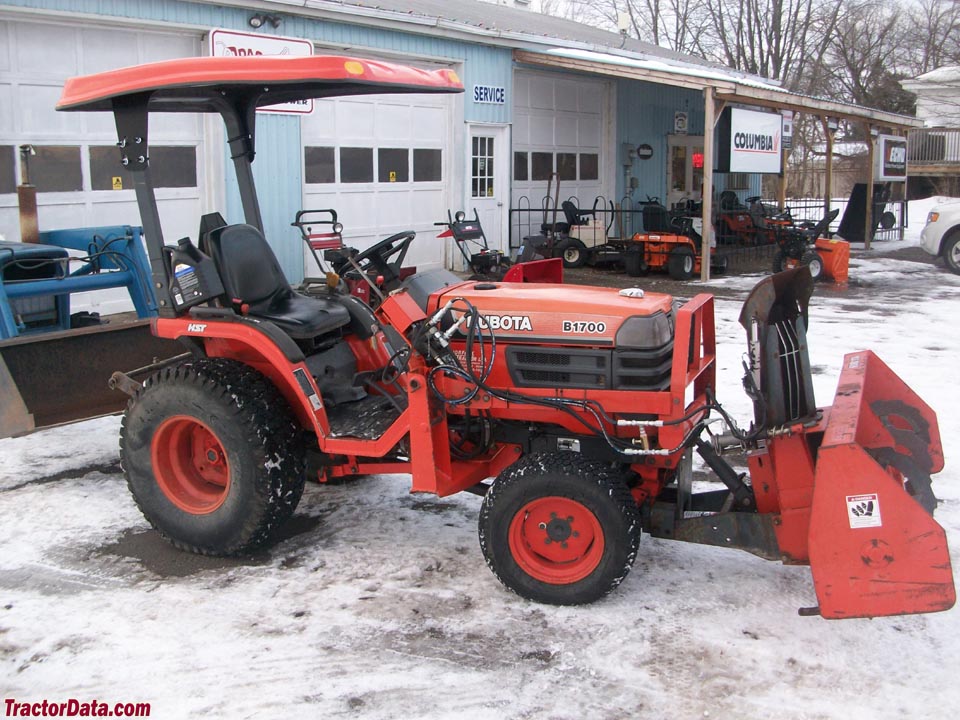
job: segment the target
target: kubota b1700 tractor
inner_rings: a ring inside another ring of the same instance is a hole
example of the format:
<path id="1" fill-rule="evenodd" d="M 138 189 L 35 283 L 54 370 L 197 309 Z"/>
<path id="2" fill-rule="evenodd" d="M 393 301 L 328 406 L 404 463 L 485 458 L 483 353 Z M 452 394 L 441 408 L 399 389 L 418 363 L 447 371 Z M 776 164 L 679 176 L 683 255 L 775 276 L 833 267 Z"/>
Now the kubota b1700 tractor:
<path id="1" fill-rule="evenodd" d="M 413 491 L 447 495 L 466 490 L 484 495 L 479 521 L 480 546 L 491 569 L 504 584 L 526 598 L 557 604 L 590 603 L 619 585 L 634 561 L 643 529 L 653 535 L 747 550 L 760 556 L 811 565 L 821 615 L 832 618 L 938 611 L 953 606 L 954 588 L 945 534 L 934 520 L 930 475 L 943 467 L 935 414 L 870 351 L 847 355 L 833 407 L 815 406 L 806 347 L 807 305 L 812 285 L 806 269 L 784 272 L 760 282 L 743 309 L 750 353 L 744 385 L 756 405 L 753 425 L 741 431 L 717 402 L 713 299 L 703 294 L 680 306 L 668 295 L 602 288 L 461 280 L 441 268 L 405 278 L 373 312 L 330 273 L 327 290 L 308 297 L 291 291 L 265 238 L 252 177 L 256 107 L 285 101 L 370 93 L 462 91 L 456 74 L 343 57 L 179 59 L 69 80 L 59 109 L 114 112 L 122 165 L 133 175 L 161 313 L 152 326 L 157 336 L 181 340 L 192 356 L 159 369 L 141 385 L 118 372 L 115 382 L 131 394 L 121 430 L 121 461 L 133 496 L 148 520 L 177 547 L 198 553 L 235 555 L 267 542 L 299 504 L 308 465 L 320 481 L 369 473 L 409 472 Z M 219 112 L 225 122 L 247 222 L 229 225 L 208 217 L 200 237 L 165 248 L 150 179 L 147 118 L 150 112 Z M 698 452 L 726 487 L 696 494 L 691 483 L 691 451 Z M 730 443 L 748 451 L 751 480 L 737 474 L 720 453 Z M 387 245 L 363 252 L 381 275 L 392 273 Z M 712 413 L 728 424 L 730 436 L 711 438 L 708 427 Z"/>

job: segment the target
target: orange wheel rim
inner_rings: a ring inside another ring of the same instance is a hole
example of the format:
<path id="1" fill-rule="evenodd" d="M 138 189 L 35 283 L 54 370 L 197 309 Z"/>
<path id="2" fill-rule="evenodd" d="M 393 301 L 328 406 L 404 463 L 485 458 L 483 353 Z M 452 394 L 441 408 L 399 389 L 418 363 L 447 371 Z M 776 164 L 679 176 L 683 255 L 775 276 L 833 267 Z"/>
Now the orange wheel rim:
<path id="1" fill-rule="evenodd" d="M 509 548 L 515 561 L 529 575 L 539 581 L 556 585 L 572 584 L 589 576 L 599 566 L 604 550 L 604 535 L 600 524 L 595 515 L 581 503 L 565 497 L 549 496 L 531 501 L 518 511 L 511 521 L 508 533 Z"/>
<path id="2" fill-rule="evenodd" d="M 201 515 L 211 513 L 221 506 L 226 499 L 230 486 L 230 468 L 223 446 L 216 435 L 208 426 L 192 417 L 184 416 L 175 416 L 165 420 L 155 432 L 151 445 L 151 458 L 155 478 L 159 487 L 170 502 L 180 509 L 190 514 Z"/>

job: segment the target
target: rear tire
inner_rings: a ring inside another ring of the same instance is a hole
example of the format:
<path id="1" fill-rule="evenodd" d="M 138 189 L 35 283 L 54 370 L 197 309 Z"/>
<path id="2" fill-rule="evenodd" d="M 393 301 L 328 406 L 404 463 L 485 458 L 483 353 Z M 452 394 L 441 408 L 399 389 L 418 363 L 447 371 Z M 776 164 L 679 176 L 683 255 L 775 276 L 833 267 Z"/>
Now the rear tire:
<path id="1" fill-rule="evenodd" d="M 479 519 L 479 540 L 487 564 L 502 583 L 520 596 L 538 602 L 559 605 L 589 604 L 609 593 L 626 577 L 636 557 L 641 533 L 640 513 L 628 489 L 618 473 L 605 463 L 585 459 L 574 453 L 559 452 L 535 454 L 525 457 L 500 474 L 485 497 Z"/>
<path id="2" fill-rule="evenodd" d="M 807 266 L 814 281 L 821 279 L 824 269 L 823 261 L 820 255 L 816 251 L 809 250 L 803 254 L 800 260 L 800 264 Z"/>
<path id="3" fill-rule="evenodd" d="M 773 258 L 772 269 L 774 274 L 781 272 L 786 269 L 787 255 L 782 251 L 777 251 Z"/>
<path id="4" fill-rule="evenodd" d="M 627 275 L 633 277 L 638 277 L 646 274 L 649 270 L 649 268 L 644 260 L 643 253 L 639 251 L 629 252 L 624 254 L 624 268 Z"/>
<path id="5" fill-rule="evenodd" d="M 555 248 L 554 256 L 558 256 L 562 258 L 564 268 L 579 268 L 586 264 L 588 257 L 588 251 L 585 245 L 579 240 L 575 238 L 569 238 L 559 242 Z"/>
<path id="6" fill-rule="evenodd" d="M 671 278 L 678 280 L 688 280 L 693 276 L 695 264 L 695 255 L 692 249 L 686 246 L 679 246 L 671 250 L 668 259 L 668 272 Z"/>
<path id="7" fill-rule="evenodd" d="M 960 274 L 960 230 L 955 230 L 944 239 L 942 244 L 941 253 L 947 268 L 955 274 Z"/>
<path id="8" fill-rule="evenodd" d="M 176 547 L 201 554 L 228 556 L 239 554 L 261 546 L 294 511 L 303 491 L 305 475 L 304 445 L 301 432 L 286 401 L 265 377 L 243 364 L 225 359 L 201 359 L 166 368 L 152 376 L 129 402 L 121 427 L 120 446 L 122 467 L 135 502 L 151 525 Z"/>

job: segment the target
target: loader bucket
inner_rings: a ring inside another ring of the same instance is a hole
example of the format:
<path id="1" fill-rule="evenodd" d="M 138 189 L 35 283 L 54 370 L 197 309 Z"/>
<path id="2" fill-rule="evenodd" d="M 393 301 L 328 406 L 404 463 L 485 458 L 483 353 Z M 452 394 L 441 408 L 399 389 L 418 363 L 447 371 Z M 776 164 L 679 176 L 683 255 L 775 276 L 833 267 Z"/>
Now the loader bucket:
<path id="1" fill-rule="evenodd" d="M 874 617 L 947 610 L 955 604 L 955 590 L 945 532 L 932 516 L 937 503 L 930 486 L 930 475 L 943 468 L 943 454 L 936 417 L 933 411 L 871 351 L 846 355 L 833 406 L 827 409 L 824 435 L 817 456 L 809 535 L 810 562 L 821 615 L 826 618 Z"/>
<path id="2" fill-rule="evenodd" d="M 47 427 L 120 412 L 126 406 L 127 396 L 108 387 L 108 381 L 115 370 L 129 371 L 181 353 L 185 349 L 178 343 L 151 335 L 149 319 L 72 330 L 28 335 L 0 342 L 0 438 L 24 434 Z"/>

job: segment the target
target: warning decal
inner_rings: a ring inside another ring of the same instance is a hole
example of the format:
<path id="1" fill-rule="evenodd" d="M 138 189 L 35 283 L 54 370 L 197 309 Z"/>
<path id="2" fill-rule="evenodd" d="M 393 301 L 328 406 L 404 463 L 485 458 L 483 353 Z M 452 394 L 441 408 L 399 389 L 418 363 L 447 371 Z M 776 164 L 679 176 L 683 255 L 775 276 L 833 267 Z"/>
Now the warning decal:
<path id="1" fill-rule="evenodd" d="M 851 529 L 873 527 L 881 527 L 882 523 L 878 495 L 874 493 L 860 495 L 846 496 L 847 513 Z"/>

